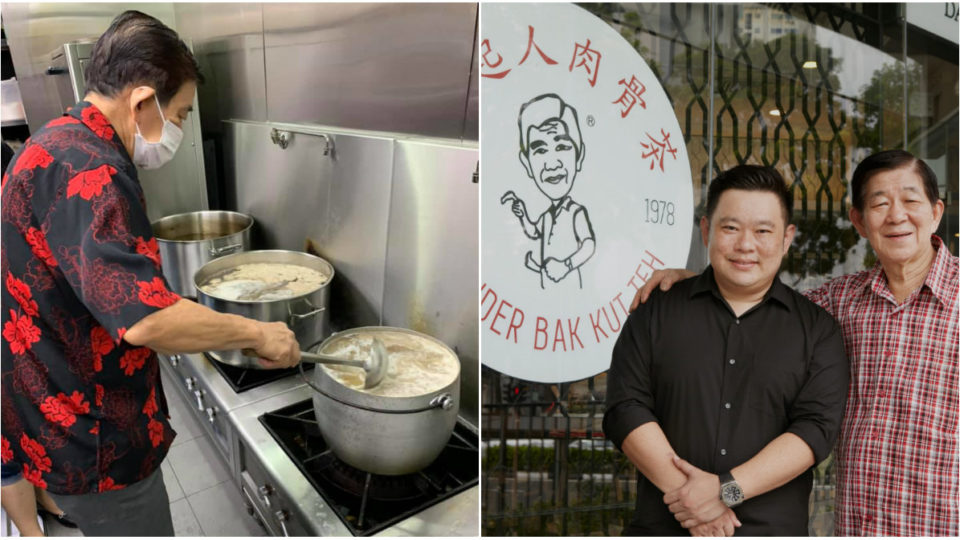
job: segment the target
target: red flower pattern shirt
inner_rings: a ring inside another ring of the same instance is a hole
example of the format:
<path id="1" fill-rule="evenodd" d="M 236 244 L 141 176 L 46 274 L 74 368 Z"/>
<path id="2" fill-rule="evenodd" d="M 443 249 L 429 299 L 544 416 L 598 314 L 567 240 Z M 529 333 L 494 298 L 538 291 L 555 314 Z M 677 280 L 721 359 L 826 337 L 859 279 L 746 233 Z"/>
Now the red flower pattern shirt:
<path id="1" fill-rule="evenodd" d="M 2 432 L 0 454 L 3 462 L 22 466 L 25 479 L 56 494 L 84 494 L 120 489 L 145 478 L 159 467 L 175 435 L 167 418 L 156 353 L 147 348 L 133 346 L 121 340 L 125 330 L 146 316 L 177 301 L 162 274 L 157 242 L 153 236 L 135 166 L 106 117 L 94 106 L 83 101 L 65 115 L 46 124 L 15 155 L 2 178 L 0 258 L 2 350 Z"/>

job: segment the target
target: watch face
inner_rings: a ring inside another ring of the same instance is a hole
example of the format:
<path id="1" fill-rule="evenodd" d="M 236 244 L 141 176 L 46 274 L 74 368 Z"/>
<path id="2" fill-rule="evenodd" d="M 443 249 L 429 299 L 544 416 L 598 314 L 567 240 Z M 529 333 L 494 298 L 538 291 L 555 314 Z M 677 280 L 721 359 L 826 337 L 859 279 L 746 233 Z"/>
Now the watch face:
<path id="1" fill-rule="evenodd" d="M 735 504 L 741 502 L 743 497 L 742 491 L 736 483 L 728 483 L 723 488 L 723 499 L 726 504 Z"/>

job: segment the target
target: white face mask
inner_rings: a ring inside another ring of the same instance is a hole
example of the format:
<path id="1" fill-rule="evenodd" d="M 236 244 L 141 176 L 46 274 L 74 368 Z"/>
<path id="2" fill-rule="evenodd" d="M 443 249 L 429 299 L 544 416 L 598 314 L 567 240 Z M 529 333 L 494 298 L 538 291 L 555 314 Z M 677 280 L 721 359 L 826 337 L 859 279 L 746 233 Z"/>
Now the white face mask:
<path id="1" fill-rule="evenodd" d="M 183 136 L 182 130 L 169 120 L 165 119 L 155 92 L 154 98 L 163 121 L 161 140 L 157 142 L 150 142 L 143 139 L 138 123 L 135 137 L 133 163 L 146 170 L 157 169 L 172 159 L 182 140 Z"/>

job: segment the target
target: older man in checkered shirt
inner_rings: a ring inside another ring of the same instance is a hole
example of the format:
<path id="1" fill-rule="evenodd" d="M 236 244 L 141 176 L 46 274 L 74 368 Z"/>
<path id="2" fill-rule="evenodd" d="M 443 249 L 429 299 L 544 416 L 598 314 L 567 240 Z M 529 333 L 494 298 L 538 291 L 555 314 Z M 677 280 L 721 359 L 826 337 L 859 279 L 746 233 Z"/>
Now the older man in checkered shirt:
<path id="1" fill-rule="evenodd" d="M 880 261 L 875 268 L 835 279 L 805 294 L 832 314 L 841 326 L 851 367 L 851 383 L 840 436 L 835 452 L 838 472 L 835 533 L 844 536 L 957 536 L 960 525 L 958 434 L 958 360 L 960 356 L 958 330 L 958 261 L 935 234 L 944 211 L 934 173 L 925 163 L 903 150 L 890 150 L 871 155 L 855 169 L 851 187 L 853 206 L 849 214 L 858 232 L 869 241 Z M 633 301 L 644 300 L 657 285 L 665 289 L 690 274 L 682 269 L 655 273 Z"/>

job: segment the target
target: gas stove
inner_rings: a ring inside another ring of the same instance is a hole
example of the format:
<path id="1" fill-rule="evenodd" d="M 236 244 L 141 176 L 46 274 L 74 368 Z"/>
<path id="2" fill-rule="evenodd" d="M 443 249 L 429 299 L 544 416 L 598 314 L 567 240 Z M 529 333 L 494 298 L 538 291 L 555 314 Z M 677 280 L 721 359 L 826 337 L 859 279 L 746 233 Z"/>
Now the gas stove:
<path id="1" fill-rule="evenodd" d="M 312 400 L 306 400 L 260 416 L 260 421 L 311 484 L 328 503 L 353 535 L 372 535 L 447 498 L 454 496 L 478 484 L 478 435 L 464 424 L 457 424 L 447 445 L 435 461 L 424 469 L 415 473 L 401 476 L 382 476 L 361 471 L 339 460 L 325 442 L 315 419 Z"/>
<path id="2" fill-rule="evenodd" d="M 238 394 L 277 380 L 298 374 L 298 368 L 262 370 L 237 367 L 217 361 L 205 353 L 204 356 L 221 375 L 233 390 Z M 303 363 L 303 371 L 310 371 L 316 366 L 311 363 Z"/>
<path id="3" fill-rule="evenodd" d="M 230 411 L 231 422 L 238 432 L 238 446 L 240 486 L 249 511 L 271 534 L 287 536 L 352 536 L 356 535 L 475 536 L 479 535 L 478 438 L 476 429 L 463 421 L 459 422 L 447 446 L 435 462 L 420 472 L 400 477 L 371 475 L 344 464 L 330 452 L 315 422 L 312 407 L 312 390 L 306 386 Z"/>

